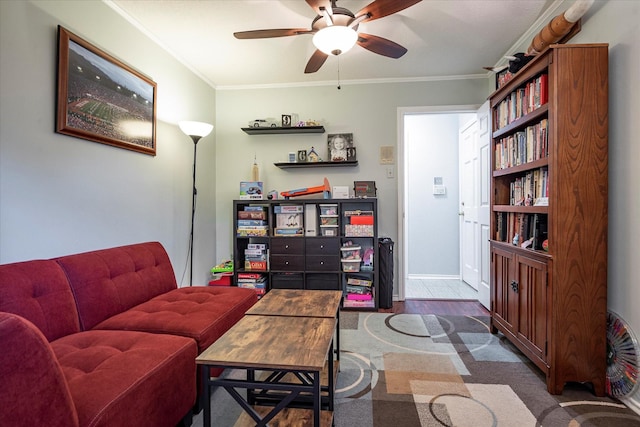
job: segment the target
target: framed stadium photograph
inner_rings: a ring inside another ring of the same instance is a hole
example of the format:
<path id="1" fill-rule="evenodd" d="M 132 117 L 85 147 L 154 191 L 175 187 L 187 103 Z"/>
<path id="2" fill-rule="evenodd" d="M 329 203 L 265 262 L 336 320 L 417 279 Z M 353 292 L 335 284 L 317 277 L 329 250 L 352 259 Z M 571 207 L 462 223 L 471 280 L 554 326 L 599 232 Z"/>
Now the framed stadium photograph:
<path id="1" fill-rule="evenodd" d="M 58 30 L 58 76 L 56 132 L 151 155 L 156 155 L 156 83 L 139 72 L 60 26 Z"/>

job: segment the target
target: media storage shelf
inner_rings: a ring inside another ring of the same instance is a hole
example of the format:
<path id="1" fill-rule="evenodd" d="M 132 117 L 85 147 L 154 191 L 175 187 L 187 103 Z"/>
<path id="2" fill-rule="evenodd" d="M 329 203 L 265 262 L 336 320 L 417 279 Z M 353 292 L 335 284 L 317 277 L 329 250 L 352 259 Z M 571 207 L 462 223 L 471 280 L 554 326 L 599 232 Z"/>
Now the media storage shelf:
<path id="1" fill-rule="evenodd" d="M 243 287 L 255 287 L 258 294 L 278 289 L 341 290 L 344 296 L 342 307 L 357 310 L 376 310 L 379 306 L 379 284 L 377 222 L 377 199 L 293 199 L 270 200 L 233 200 L 234 235 L 234 284 Z"/>
<path id="2" fill-rule="evenodd" d="M 326 132 L 324 126 L 311 126 L 297 127 L 294 126 L 290 127 L 245 127 L 241 128 L 244 132 L 250 135 L 257 135 L 280 134 L 302 134 L 306 133 L 319 134 Z"/>

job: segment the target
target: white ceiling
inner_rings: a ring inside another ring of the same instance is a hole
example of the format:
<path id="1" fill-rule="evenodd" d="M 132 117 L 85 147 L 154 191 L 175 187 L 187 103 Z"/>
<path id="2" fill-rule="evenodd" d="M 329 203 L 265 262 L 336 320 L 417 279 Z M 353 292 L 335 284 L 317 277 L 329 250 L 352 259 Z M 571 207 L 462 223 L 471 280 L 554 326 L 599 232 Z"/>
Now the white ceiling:
<path id="1" fill-rule="evenodd" d="M 396 14 L 360 24 L 359 31 L 387 38 L 407 48 L 408 52 L 397 60 L 375 54 L 358 46 L 338 57 L 330 57 L 317 73 L 303 74 L 306 63 L 314 50 L 311 34 L 264 39 L 238 40 L 232 34 L 238 31 L 279 28 L 309 28 L 316 12 L 303 0 L 169 0 L 155 1 L 133 0 L 103 0 L 215 87 L 297 84 L 313 84 L 317 82 L 362 81 L 373 79 L 394 80 L 412 80 L 448 76 L 459 76 L 485 74 L 484 66 L 492 66 L 500 62 L 505 54 L 516 53 L 509 51 L 538 19 L 547 24 L 559 0 L 425 0 Z M 338 0 L 337 6 L 349 9 L 355 14 L 373 0 Z"/>

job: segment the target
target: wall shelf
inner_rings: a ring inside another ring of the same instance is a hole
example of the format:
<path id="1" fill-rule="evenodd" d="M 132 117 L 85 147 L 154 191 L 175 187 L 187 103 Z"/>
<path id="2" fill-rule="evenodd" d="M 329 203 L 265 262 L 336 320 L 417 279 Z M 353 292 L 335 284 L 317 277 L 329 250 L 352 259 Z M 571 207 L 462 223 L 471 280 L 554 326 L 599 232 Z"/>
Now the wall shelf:
<path id="1" fill-rule="evenodd" d="M 323 167 L 354 167 L 358 165 L 357 159 L 352 161 L 328 162 L 327 161 L 313 162 L 286 162 L 274 163 L 274 165 L 282 169 L 297 168 Z"/>
<path id="2" fill-rule="evenodd" d="M 278 134 L 295 134 L 312 133 L 316 133 L 320 134 L 325 132 L 325 128 L 322 126 L 309 126 L 299 127 L 293 126 L 291 127 L 245 127 L 241 128 L 244 132 L 250 135 Z"/>

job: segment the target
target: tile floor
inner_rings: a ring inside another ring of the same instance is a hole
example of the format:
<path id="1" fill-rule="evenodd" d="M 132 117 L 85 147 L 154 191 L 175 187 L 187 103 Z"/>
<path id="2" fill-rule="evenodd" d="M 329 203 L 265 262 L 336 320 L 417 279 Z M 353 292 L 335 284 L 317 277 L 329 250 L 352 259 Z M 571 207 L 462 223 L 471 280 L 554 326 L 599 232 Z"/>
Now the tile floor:
<path id="1" fill-rule="evenodd" d="M 405 293 L 405 299 L 449 299 L 472 300 L 477 300 L 477 291 L 463 281 L 456 279 L 409 279 L 406 284 Z"/>

